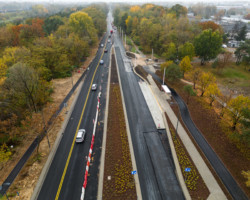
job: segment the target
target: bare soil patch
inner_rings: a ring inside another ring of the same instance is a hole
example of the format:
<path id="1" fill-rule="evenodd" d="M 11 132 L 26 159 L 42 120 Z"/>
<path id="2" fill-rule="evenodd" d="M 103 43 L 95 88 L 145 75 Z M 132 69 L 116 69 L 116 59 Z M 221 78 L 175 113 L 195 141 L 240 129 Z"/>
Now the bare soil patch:
<path id="1" fill-rule="evenodd" d="M 50 152 L 48 145 L 47 139 L 48 138 L 44 137 L 39 146 L 39 155 L 37 155 L 36 149 L 30 158 L 20 172 L 8 191 L 9 199 L 18 199 L 26 200 L 30 199 L 39 177 L 43 167 L 47 159 Z M 98 49 L 99 48 L 95 47 L 91 51 L 90 55 L 80 68 L 76 70 L 73 74 L 72 78 L 70 77 L 62 79 L 56 79 L 52 80 L 53 90 L 52 99 L 52 103 L 45 106 L 44 111 L 44 115 L 45 121 L 51 118 L 53 113 L 49 110 L 58 108 L 60 104 L 66 96 L 72 87 L 72 79 L 74 85 L 82 74 L 92 61 Z M 0 181 L 2 182 L 6 179 L 9 174 L 13 169 L 37 135 L 37 134 L 30 130 L 25 134 L 25 138 L 19 146 L 15 147 L 15 153 L 10 160 L 6 163 L 4 168 L 0 170 Z M 57 137 L 57 135 L 60 130 L 64 120 L 66 117 L 66 112 L 70 107 L 74 99 L 78 89 L 76 90 L 67 103 L 68 107 L 63 109 L 59 115 L 54 121 L 51 127 L 49 127 L 48 134 L 49 140 L 52 147 Z M 36 126 L 43 126 L 42 121 Z M 16 192 L 18 192 L 20 196 L 18 198 Z"/>
<path id="2" fill-rule="evenodd" d="M 148 74 L 141 65 L 139 65 L 135 67 L 135 71 L 141 76 L 149 83 L 147 84 L 150 84 L 147 78 Z"/>
<path id="3" fill-rule="evenodd" d="M 107 138 L 105 158 L 104 176 L 103 191 L 103 200 L 115 200 L 119 199 L 124 200 L 137 200 L 134 178 L 131 174 L 132 169 L 132 165 L 131 158 L 128 141 L 125 121 L 122 103 L 120 89 L 118 81 L 117 74 L 115 59 L 114 55 L 112 55 L 111 72 L 111 77 L 110 94 L 108 122 L 107 133 Z"/>
<path id="4" fill-rule="evenodd" d="M 223 162 L 224 164 L 247 195 L 250 196 L 250 189 L 245 184 L 246 180 L 241 173 L 243 169 L 245 171 L 249 170 L 250 161 L 237 147 L 229 138 L 228 135 L 230 133 L 230 129 L 227 124 L 223 123 L 219 115 L 214 111 L 213 107 L 209 107 L 208 103 L 201 97 L 196 96 L 194 97 L 190 97 L 188 107 L 190 113 L 193 121 L 206 139 L 210 145 Z M 186 93 L 182 90 L 185 84 L 181 82 L 174 83 L 168 83 L 169 86 L 174 88 L 184 101 L 186 101 L 187 97 Z M 221 185 L 220 179 L 216 176 L 217 181 Z M 161 77 L 162 75 L 158 70 L 157 74 Z M 211 169 L 211 165 L 209 164 L 209 168 Z M 213 174 L 216 173 L 212 169 Z"/>

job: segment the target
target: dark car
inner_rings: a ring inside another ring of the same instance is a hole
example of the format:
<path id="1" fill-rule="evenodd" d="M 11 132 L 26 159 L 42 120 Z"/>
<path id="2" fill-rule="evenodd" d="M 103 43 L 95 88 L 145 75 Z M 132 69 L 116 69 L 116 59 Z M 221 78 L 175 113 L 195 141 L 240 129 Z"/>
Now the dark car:
<path id="1" fill-rule="evenodd" d="M 108 49 L 105 49 L 104 52 L 107 53 L 108 51 Z"/>

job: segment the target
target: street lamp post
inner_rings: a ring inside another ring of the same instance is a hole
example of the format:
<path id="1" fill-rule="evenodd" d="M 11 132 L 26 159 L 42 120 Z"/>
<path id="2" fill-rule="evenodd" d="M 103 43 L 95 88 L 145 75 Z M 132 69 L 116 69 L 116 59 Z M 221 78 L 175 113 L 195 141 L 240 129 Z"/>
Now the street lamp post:
<path id="1" fill-rule="evenodd" d="M 6 185 L 10 185 L 10 183 L 2 183 L 4 184 L 0 185 L 0 192 L 2 190 L 2 186 Z M 9 200 L 6 192 L 4 192 L 3 196 L 5 193 L 7 200 Z"/>

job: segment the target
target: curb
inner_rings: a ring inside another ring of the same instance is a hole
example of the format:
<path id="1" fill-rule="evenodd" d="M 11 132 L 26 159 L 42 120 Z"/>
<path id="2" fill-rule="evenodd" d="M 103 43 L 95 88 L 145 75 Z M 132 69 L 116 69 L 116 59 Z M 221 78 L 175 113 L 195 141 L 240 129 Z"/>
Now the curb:
<path id="1" fill-rule="evenodd" d="M 132 141 L 131 134 L 130 132 L 128 119 L 127 114 L 123 92 L 121 83 L 119 70 L 117 62 L 115 50 L 114 51 L 114 52 L 116 64 L 117 71 L 118 75 L 119 83 L 121 94 L 123 107 L 125 120 L 126 126 L 126 128 L 128 139 L 130 151 L 132 164 L 133 170 L 135 170 L 137 171 L 136 161 L 135 159 L 133 146 Z M 142 200 L 142 196 L 141 191 L 139 178 L 138 173 L 134 175 L 136 191 L 138 200 Z"/>
<path id="2" fill-rule="evenodd" d="M 33 200 L 37 199 L 43 184 L 49 169 L 53 159 L 57 150 L 63 135 L 65 129 L 67 125 L 71 115 L 74 107 L 79 96 L 82 86 L 84 82 L 84 78 L 79 86 L 79 90 L 78 90 L 75 98 L 71 106 L 66 118 L 63 123 L 62 127 L 60 130 L 56 140 L 50 153 L 47 160 L 39 177 L 38 181 L 31 197 L 31 200 Z"/>
<path id="3" fill-rule="evenodd" d="M 105 159 L 106 144 L 107 130 L 108 117 L 109 95 L 110 85 L 111 67 L 111 57 L 112 53 L 110 53 L 110 57 L 109 72 L 107 87 L 106 103 L 105 108 L 105 112 L 104 127 L 103 136 L 102 147 L 101 162 L 100 167 L 100 171 L 98 181 L 98 187 L 97 200 L 102 200 L 103 188 L 104 173 Z"/>

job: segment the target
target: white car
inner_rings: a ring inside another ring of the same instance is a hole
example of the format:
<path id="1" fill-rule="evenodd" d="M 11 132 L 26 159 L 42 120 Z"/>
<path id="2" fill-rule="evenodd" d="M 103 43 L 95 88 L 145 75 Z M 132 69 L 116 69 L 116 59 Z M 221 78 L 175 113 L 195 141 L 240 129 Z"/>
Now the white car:
<path id="1" fill-rule="evenodd" d="M 110 39 L 108 39 L 108 43 L 110 43 Z"/>
<path id="2" fill-rule="evenodd" d="M 93 84 L 91 89 L 94 91 L 97 89 L 97 84 Z"/>
<path id="3" fill-rule="evenodd" d="M 85 129 L 79 129 L 77 135 L 76 139 L 76 143 L 80 143 L 84 141 L 86 133 Z"/>
<path id="4" fill-rule="evenodd" d="M 100 60 L 100 63 L 101 65 L 105 63 L 104 62 L 103 60 Z"/>
<path id="5" fill-rule="evenodd" d="M 104 44 L 101 44 L 101 47 L 104 47 Z"/>

